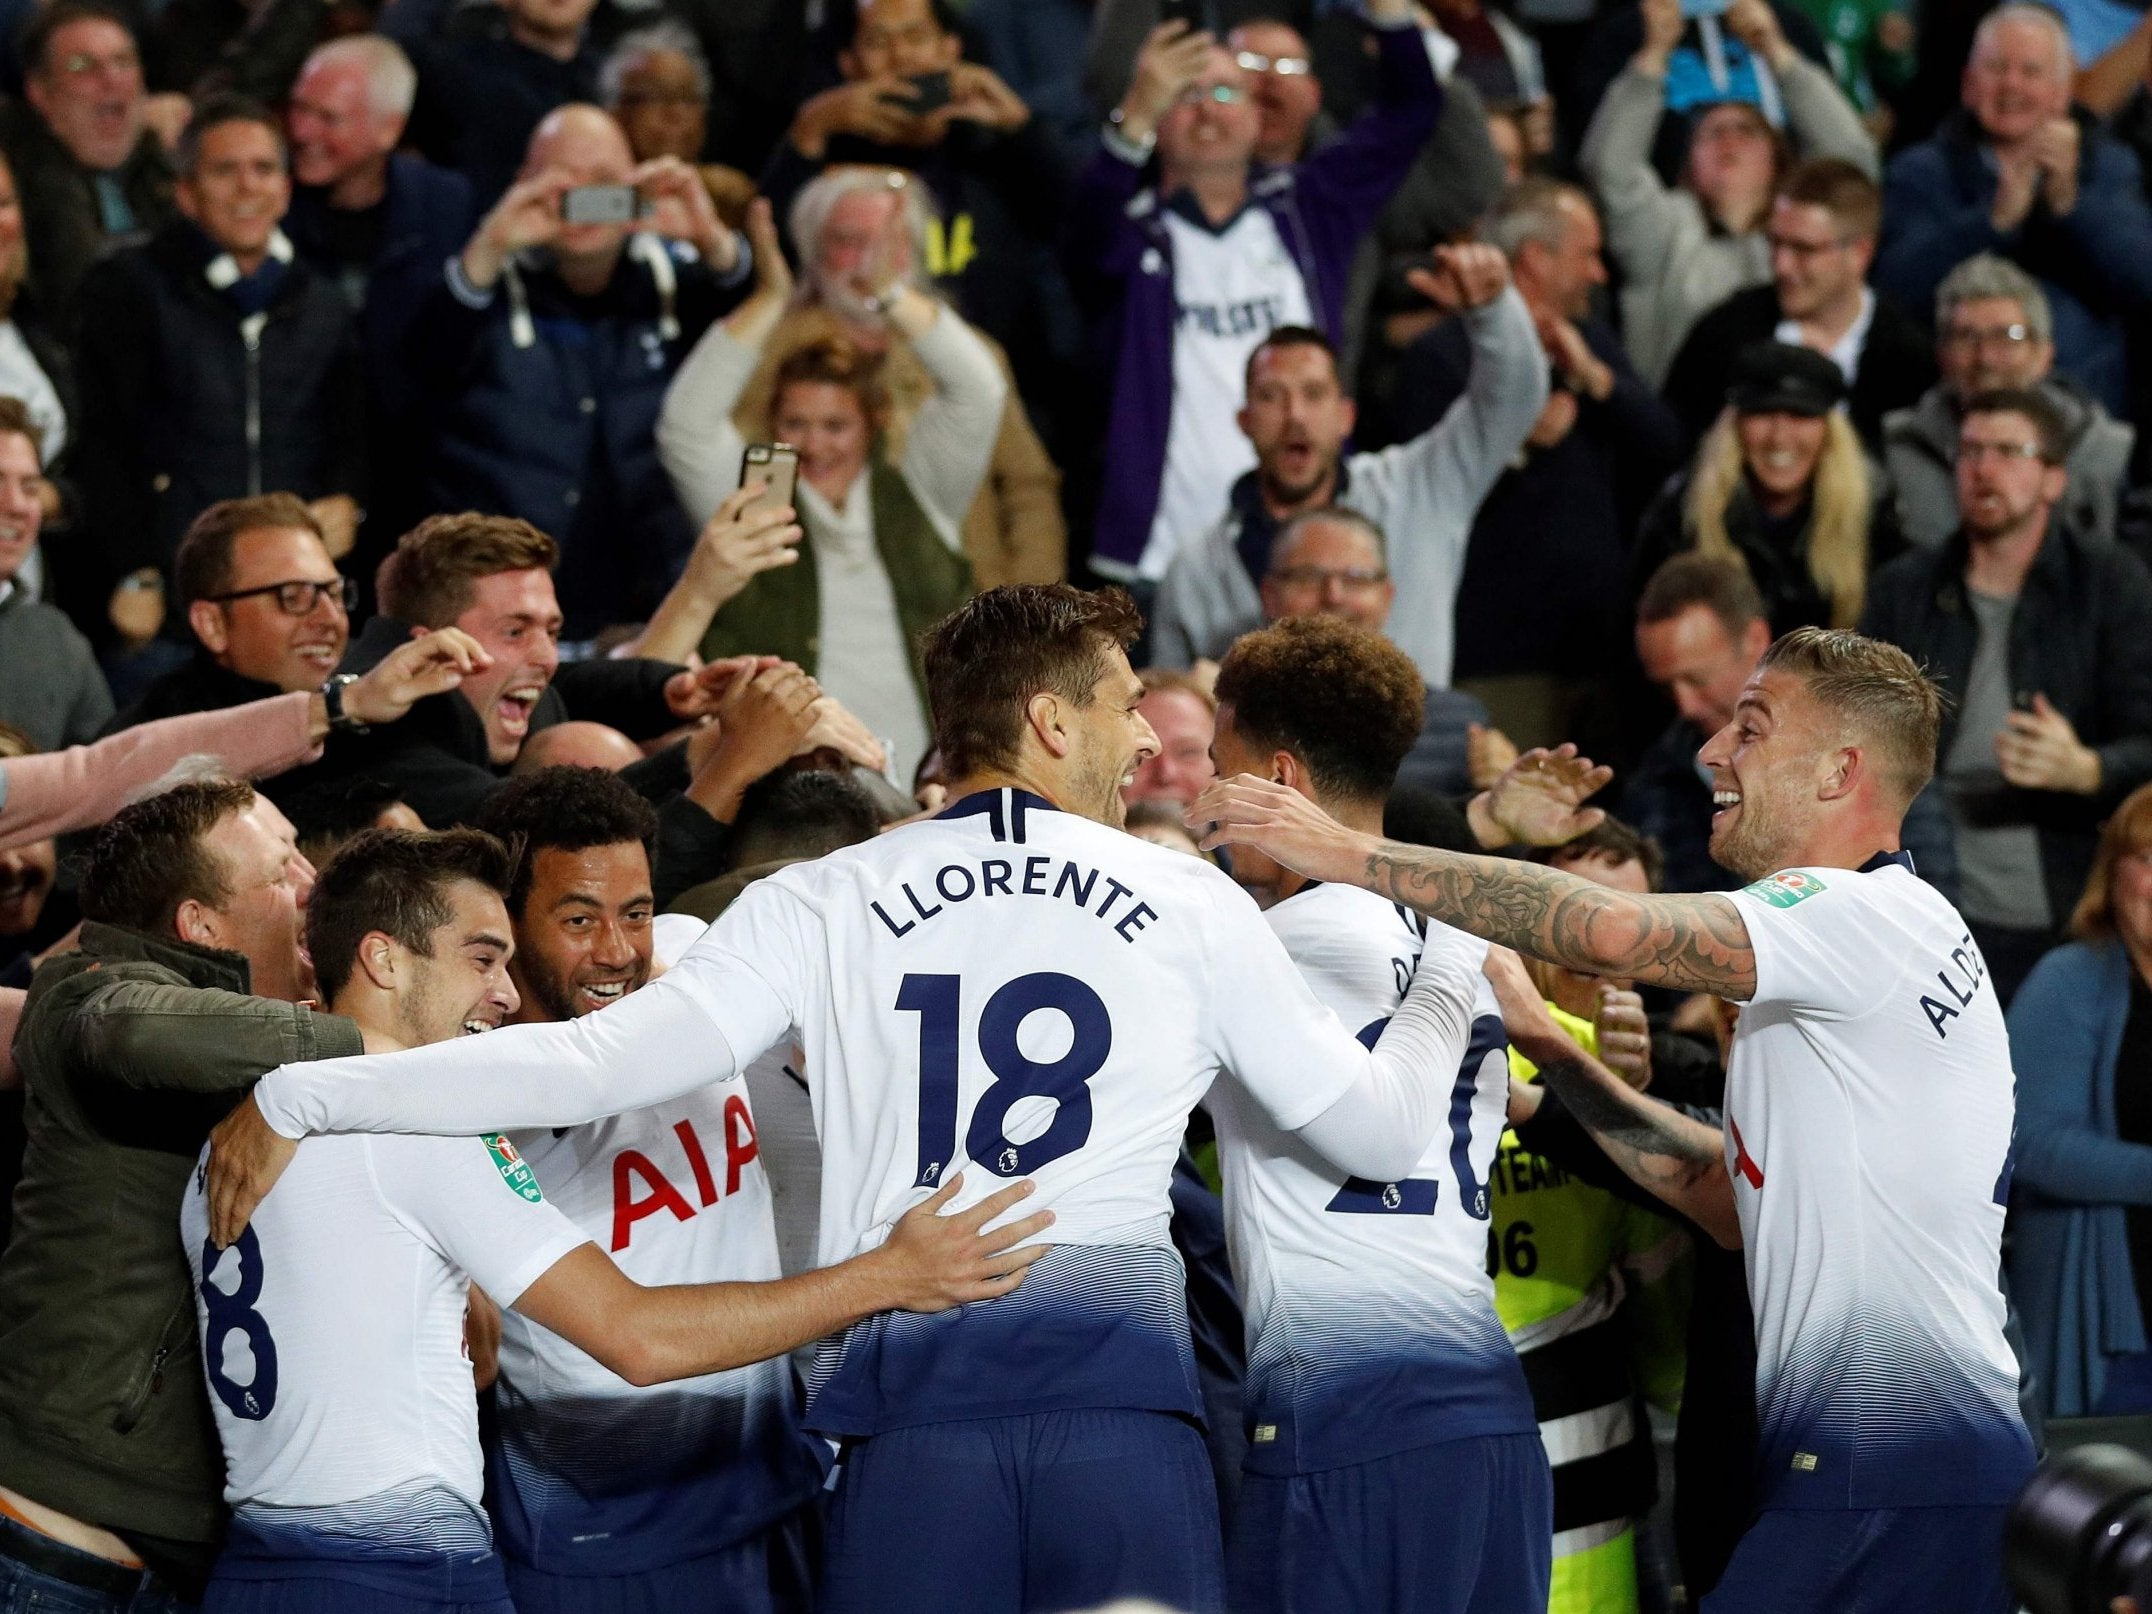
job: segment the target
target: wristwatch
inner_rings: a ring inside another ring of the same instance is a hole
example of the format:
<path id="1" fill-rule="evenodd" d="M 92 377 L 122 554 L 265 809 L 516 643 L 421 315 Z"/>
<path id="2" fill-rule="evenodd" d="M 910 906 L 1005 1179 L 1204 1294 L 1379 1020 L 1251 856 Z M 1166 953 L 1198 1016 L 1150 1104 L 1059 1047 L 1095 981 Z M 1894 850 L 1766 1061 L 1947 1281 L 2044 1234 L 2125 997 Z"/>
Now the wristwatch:
<path id="1" fill-rule="evenodd" d="M 368 733 L 371 726 L 350 715 L 345 709 L 344 698 L 347 688 L 358 681 L 357 674 L 339 673 L 328 678 L 320 687 L 331 732 L 359 734 Z"/>
<path id="2" fill-rule="evenodd" d="M 1155 130 L 1139 140 L 1124 131 L 1127 114 L 1122 107 L 1117 106 L 1109 112 L 1102 135 L 1103 142 L 1112 152 L 1135 165 L 1146 164 L 1156 144 Z"/>

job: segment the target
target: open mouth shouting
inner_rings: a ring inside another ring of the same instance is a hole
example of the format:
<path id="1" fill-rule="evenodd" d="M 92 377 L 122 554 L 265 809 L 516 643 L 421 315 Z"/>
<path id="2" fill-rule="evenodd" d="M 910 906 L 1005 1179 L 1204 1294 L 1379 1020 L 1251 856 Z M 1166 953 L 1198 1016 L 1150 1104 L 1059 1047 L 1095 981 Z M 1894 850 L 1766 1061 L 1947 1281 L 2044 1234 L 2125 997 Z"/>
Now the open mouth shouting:
<path id="1" fill-rule="evenodd" d="M 520 739 L 528 735 L 532 713 L 543 693 L 544 684 L 522 684 L 503 692 L 496 702 L 496 715 L 502 731 L 509 736 Z"/>

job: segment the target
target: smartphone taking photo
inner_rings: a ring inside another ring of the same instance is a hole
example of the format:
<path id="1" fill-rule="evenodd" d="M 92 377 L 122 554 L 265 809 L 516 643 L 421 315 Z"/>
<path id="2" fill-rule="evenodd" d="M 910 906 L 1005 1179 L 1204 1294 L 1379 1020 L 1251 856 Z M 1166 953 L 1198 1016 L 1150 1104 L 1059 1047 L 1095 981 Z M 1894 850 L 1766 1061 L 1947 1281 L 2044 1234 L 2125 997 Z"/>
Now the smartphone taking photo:
<path id="1" fill-rule="evenodd" d="M 744 487 L 752 480 L 764 483 L 763 491 L 741 510 L 740 519 L 745 520 L 750 514 L 773 508 L 794 507 L 799 461 L 798 450 L 792 445 L 780 442 L 749 444 L 744 451 L 739 484 Z"/>
<path id="2" fill-rule="evenodd" d="M 635 186 L 627 184 L 597 184 L 572 187 L 562 194 L 561 220 L 568 225 L 589 225 L 631 223 L 640 216 L 643 203 Z"/>
<path id="3" fill-rule="evenodd" d="M 923 117 L 941 109 L 949 104 L 952 98 L 951 74 L 944 71 L 911 75 L 906 81 L 913 89 L 913 97 L 907 106 L 913 115 Z"/>

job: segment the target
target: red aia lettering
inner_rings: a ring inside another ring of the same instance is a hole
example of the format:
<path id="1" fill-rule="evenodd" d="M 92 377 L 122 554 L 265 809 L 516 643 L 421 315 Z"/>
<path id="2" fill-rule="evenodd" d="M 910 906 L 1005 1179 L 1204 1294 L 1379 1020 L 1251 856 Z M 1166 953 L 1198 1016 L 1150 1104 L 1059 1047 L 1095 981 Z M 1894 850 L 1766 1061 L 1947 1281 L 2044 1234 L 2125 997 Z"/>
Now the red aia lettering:
<path id="1" fill-rule="evenodd" d="M 710 1165 L 690 1120 L 683 1119 L 675 1125 L 674 1130 L 682 1146 L 694 1177 L 702 1206 L 707 1207 L 715 1203 L 718 1197 Z"/>
<path id="2" fill-rule="evenodd" d="M 640 1152 L 632 1149 L 622 1151 L 614 1160 L 614 1197 L 615 1207 L 611 1248 L 616 1253 L 628 1247 L 633 1223 L 662 1209 L 669 1210 L 680 1222 L 690 1220 L 695 1212 L 653 1163 Z M 639 1175 L 651 1191 L 643 1198 L 635 1198 L 632 1178 Z"/>
<path id="3" fill-rule="evenodd" d="M 1746 1149 L 1737 1123 L 1729 1116 L 1727 1122 L 1730 1134 L 1736 1146 L 1735 1168 L 1752 1188 L 1759 1190 L 1763 1187 L 1765 1180 L 1764 1172 Z"/>
<path id="4" fill-rule="evenodd" d="M 736 1095 L 726 1098 L 723 1111 L 725 1132 L 727 1170 L 725 1191 L 729 1195 L 738 1191 L 743 1168 L 757 1157 L 758 1147 L 749 1109 L 744 1099 Z"/>
<path id="5" fill-rule="evenodd" d="M 611 1249 L 616 1252 L 629 1247 L 634 1223 L 665 1208 L 680 1221 L 690 1220 L 697 1211 L 654 1163 L 640 1151 L 628 1149 L 614 1159 L 614 1219 Z M 744 1168 L 758 1157 L 758 1145 L 746 1100 L 734 1095 L 725 1101 L 723 1117 L 725 1133 L 726 1195 L 737 1193 Z M 713 1166 L 690 1120 L 682 1119 L 672 1128 L 683 1150 L 701 1209 L 717 1204 L 719 1197 Z M 638 1199 L 635 1179 L 639 1177 L 648 1192 Z"/>

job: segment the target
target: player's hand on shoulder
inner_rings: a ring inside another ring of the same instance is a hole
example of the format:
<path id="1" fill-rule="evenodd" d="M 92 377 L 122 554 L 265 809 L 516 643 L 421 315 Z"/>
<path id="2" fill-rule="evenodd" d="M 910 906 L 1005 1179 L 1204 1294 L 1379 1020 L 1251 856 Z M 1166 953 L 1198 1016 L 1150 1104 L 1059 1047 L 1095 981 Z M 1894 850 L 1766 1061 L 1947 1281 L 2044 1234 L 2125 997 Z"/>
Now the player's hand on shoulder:
<path id="1" fill-rule="evenodd" d="M 1186 822 L 1201 838 L 1199 844 L 1205 853 L 1227 845 L 1250 845 L 1301 874 L 1319 880 L 1350 880 L 1361 871 L 1377 842 L 1345 828 L 1308 797 L 1286 786 L 1247 773 L 1214 781 L 1187 809 Z"/>
<path id="2" fill-rule="evenodd" d="M 1015 1248 L 1053 1223 L 1053 1212 L 1043 1210 L 994 1228 L 988 1226 L 1035 1191 L 1035 1184 L 1025 1179 L 958 1213 L 942 1214 L 963 1184 L 958 1172 L 931 1196 L 898 1219 L 886 1243 L 876 1252 L 892 1286 L 888 1308 L 930 1313 L 1007 1294 L 1020 1284 L 1025 1269 L 1052 1246 L 1041 1244 Z"/>
<path id="3" fill-rule="evenodd" d="M 207 1192 L 211 1238 L 220 1250 L 239 1239 L 259 1205 L 289 1165 L 299 1145 L 275 1132 L 267 1123 L 250 1092 L 211 1132 Z"/>

